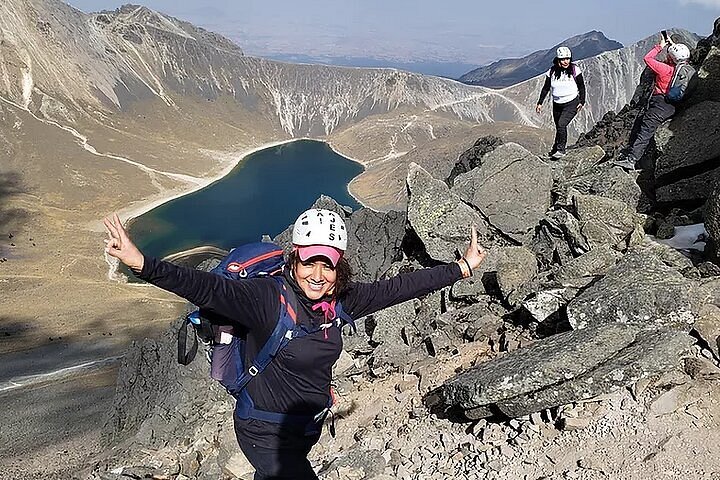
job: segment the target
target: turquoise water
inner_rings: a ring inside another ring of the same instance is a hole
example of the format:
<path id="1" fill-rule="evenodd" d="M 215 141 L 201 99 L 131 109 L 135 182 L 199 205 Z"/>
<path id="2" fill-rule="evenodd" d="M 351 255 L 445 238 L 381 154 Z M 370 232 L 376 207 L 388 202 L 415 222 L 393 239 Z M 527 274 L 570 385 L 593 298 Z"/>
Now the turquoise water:
<path id="1" fill-rule="evenodd" d="M 230 174 L 201 190 L 168 202 L 136 218 L 129 227 L 131 236 L 140 249 L 147 255 L 159 257 L 198 246 L 211 245 L 227 249 L 243 243 L 260 240 L 264 233 L 273 237 L 283 231 L 322 194 L 332 197 L 340 204 L 350 206 L 354 209 L 361 207 L 347 191 L 347 184 L 364 169 L 361 165 L 337 154 L 324 142 L 300 140 L 255 152 L 244 159 Z"/>

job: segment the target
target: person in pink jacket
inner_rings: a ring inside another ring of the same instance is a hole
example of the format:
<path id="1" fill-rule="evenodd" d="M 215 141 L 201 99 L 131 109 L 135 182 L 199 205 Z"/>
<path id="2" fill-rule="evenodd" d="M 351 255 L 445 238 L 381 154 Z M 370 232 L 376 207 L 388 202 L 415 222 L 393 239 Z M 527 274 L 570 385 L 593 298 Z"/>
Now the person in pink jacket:
<path id="1" fill-rule="evenodd" d="M 658 127 L 665 121 L 674 115 L 676 107 L 666 99 L 676 64 L 689 59 L 690 51 L 686 45 L 679 43 L 673 43 L 661 35 L 660 40 L 644 57 L 644 62 L 655 74 L 653 89 L 647 109 L 643 116 L 641 126 L 635 139 L 630 146 L 626 155 L 614 163 L 628 170 L 634 170 Z M 655 58 L 667 45 L 667 60 L 660 61 Z"/>

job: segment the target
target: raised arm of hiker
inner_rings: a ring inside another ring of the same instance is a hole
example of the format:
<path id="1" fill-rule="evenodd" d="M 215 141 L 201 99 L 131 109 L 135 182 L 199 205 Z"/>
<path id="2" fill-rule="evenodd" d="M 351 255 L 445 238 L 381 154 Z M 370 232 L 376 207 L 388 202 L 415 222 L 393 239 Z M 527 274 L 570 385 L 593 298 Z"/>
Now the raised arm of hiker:
<path id="1" fill-rule="evenodd" d="M 249 300 L 259 296 L 252 282 L 233 282 L 214 274 L 185 267 L 178 267 L 151 257 L 145 258 L 142 252 L 134 245 L 117 214 L 114 214 L 103 221 L 109 237 L 105 242 L 105 251 L 111 256 L 117 258 L 136 273 L 142 279 L 188 300 L 199 307 L 205 308 L 234 320 L 248 328 L 254 328 L 258 324 L 252 320 L 258 317 L 257 306 Z"/>
<path id="2" fill-rule="evenodd" d="M 105 242 L 105 251 L 111 256 L 117 258 L 124 264 L 134 271 L 138 272 L 143 269 L 144 261 L 144 256 L 131 240 L 118 216 L 116 212 L 111 216 L 102 219 L 109 237 Z"/>

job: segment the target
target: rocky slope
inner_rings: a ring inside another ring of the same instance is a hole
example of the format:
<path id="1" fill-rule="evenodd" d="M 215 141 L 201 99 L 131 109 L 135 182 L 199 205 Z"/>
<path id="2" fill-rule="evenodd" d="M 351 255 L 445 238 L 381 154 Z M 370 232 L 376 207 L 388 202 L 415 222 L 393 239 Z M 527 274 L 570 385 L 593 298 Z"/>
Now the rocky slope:
<path id="1" fill-rule="evenodd" d="M 0 341 L 3 399 L 0 469 L 6 478 L 69 478 L 67 463 L 97 452 L 95 434 L 107 402 L 112 373 L 57 382 L 43 376 L 49 371 L 119 356 L 132 340 L 159 334 L 185 305 L 157 290 L 108 281 L 109 266 L 101 253 L 103 231 L 97 219 L 116 209 L 127 219 L 171 197 L 205 185 L 230 170 L 244 153 L 267 144 L 309 134 L 330 140 L 342 152 L 372 167 L 377 164 L 374 180 L 364 183 L 363 198 L 379 195 L 378 205 L 402 205 L 410 158 L 419 165 L 412 167 L 415 198 L 433 190 L 447 197 L 445 180 L 453 176 L 453 190 L 464 184 L 463 213 L 484 222 L 486 240 L 531 264 L 529 253 L 511 249 L 533 237 L 533 222 L 544 225 L 545 247 L 535 249 L 538 272 L 619 235 L 636 217 L 623 213 L 620 223 L 593 218 L 577 227 L 572 206 L 547 219 L 539 213 L 561 200 L 600 193 L 633 206 L 641 197 L 630 178 L 604 166 L 597 175 L 569 176 L 564 190 L 547 192 L 548 172 L 533 154 L 546 150 L 549 132 L 531 125 L 549 125 L 549 118 L 531 116 L 538 86 L 529 81 L 501 92 L 389 70 L 313 69 L 252 59 L 219 37 L 138 6 L 107 13 L 86 15 L 52 0 L 8 0 L 0 3 L 0 303 L 3 307 Z M 97 476 L 141 476 L 161 465 L 177 473 L 179 453 L 190 469 L 227 469 L 237 458 L 231 439 L 217 440 L 218 431 L 227 433 L 227 406 L 219 403 L 199 434 L 174 424 L 172 392 L 189 387 L 189 395 L 176 399 L 193 419 L 198 385 L 208 386 L 202 370 L 171 373 L 171 365 L 156 374 L 157 358 L 145 355 L 169 345 L 149 342 L 144 353 L 132 353 L 126 368 L 149 379 L 137 382 L 128 370 L 118 400 L 109 454 L 98 459 Z M 377 409 L 379 398 L 408 405 L 351 418 L 338 441 L 351 446 L 361 437 L 368 460 L 381 450 L 377 436 L 362 434 L 383 423 L 390 431 L 411 416 L 419 428 L 402 431 L 401 441 L 439 435 L 413 458 L 413 442 L 397 457 L 389 448 L 381 452 L 409 470 L 448 461 L 441 438 L 466 438 L 457 444 L 459 453 L 497 451 L 465 437 L 467 424 L 450 424 L 427 414 L 420 396 L 453 375 L 457 360 L 435 363 L 443 371 L 397 372 L 397 330 L 380 328 L 372 341 L 360 338 L 350 354 L 360 373 L 347 375 L 348 400 Z M 409 245 L 435 237 L 445 243 L 404 249 L 403 261 L 394 245 L 357 255 L 373 257 L 373 263 L 358 267 L 367 278 L 412 263 L 423 249 L 445 254 L 463 232 L 435 232 L 416 208 L 401 207 L 413 224 Z M 453 334 L 435 333 L 434 306 L 410 331 L 416 332 L 400 351 L 428 359 L 424 344 L 447 354 L 462 353 L 470 366 L 487 331 L 480 322 L 463 332 L 461 341 L 451 341 Z M 498 316 L 508 328 L 506 297 L 515 300 L 525 292 L 512 279 L 503 281 L 510 294 L 463 292 L 449 304 L 456 310 L 474 304 L 491 323 Z M 618 85 L 615 94 L 598 84 L 598 100 L 618 105 L 635 91 L 623 75 L 639 73 L 636 54 L 608 55 L 607 77 Z M 526 165 L 536 183 L 522 186 L 524 210 L 499 211 L 481 190 L 496 191 L 505 204 L 512 204 L 507 191 L 491 181 Z M 404 239 L 405 224 L 400 218 L 361 211 L 352 215 L 357 223 L 383 235 L 368 241 L 377 246 Z M 529 138 L 526 152 L 510 146 L 512 161 L 496 156 L 483 171 L 473 171 L 497 141 L 474 141 L 490 132 L 512 143 Z M 517 330 L 496 336 L 486 344 L 490 355 L 535 334 Z M 714 40 L 706 44 L 707 72 L 703 98 L 714 99 Z M 156 393 L 151 378 L 172 378 L 183 379 Z M 592 124 L 599 102 L 573 124 L 581 127 Z M 355 476 L 352 459 L 335 464 Z M 36 438 L 15 436 L 39 424 Z M 317 450 L 318 464 L 335 454 Z M 558 231 L 568 235 L 567 247 L 557 240 Z M 395 326 L 395 313 L 378 321 Z M 163 425 L 174 430 L 171 437 L 161 435 Z M 699 265 L 697 272 L 713 272 L 709 265 Z M 584 161 L 594 163 L 597 153 L 588 153 Z M 22 383 L 11 373 L 23 368 Z M 476 121 L 485 117 L 497 120 L 487 125 Z M 466 148 L 459 168 L 452 165 Z M 385 375 L 383 383 L 371 383 L 372 378 Z M 148 413 L 149 398 L 159 406 Z M 58 450 L 71 452 L 59 462 Z M 419 339 L 431 332 L 431 344 Z M 405 307 L 398 315 L 410 315 L 412 309 Z M 123 393 L 130 382 L 134 393 Z M 446 305 L 443 297 L 431 305 Z M 433 377 L 436 384 L 419 383 Z M 606 264 L 592 256 L 585 260 Z"/>
<path id="2" fill-rule="evenodd" d="M 664 216 L 639 184 L 639 172 L 626 172 L 609 162 L 614 157 L 598 146 L 577 147 L 561 161 L 547 162 L 514 142 L 486 136 L 461 155 L 453 171 L 441 178 L 413 163 L 407 176 L 408 202 L 404 213 L 379 214 L 362 209 L 351 213 L 324 197 L 316 204 L 344 214 L 355 245 L 351 258 L 364 281 L 438 261 L 451 261 L 464 247 L 468 222 L 475 225 L 490 255 L 473 277 L 417 301 L 399 305 L 360 320 L 359 333 L 345 337 L 344 353 L 334 372 L 341 399 L 336 407 L 337 437 L 324 436 L 310 456 L 321 478 L 414 479 L 586 478 L 597 479 L 715 478 L 720 472 L 717 452 L 720 380 L 720 269 L 703 255 L 701 237 L 682 244 L 683 221 L 680 215 Z M 87 479 L 116 480 L 154 475 L 181 478 L 250 478 L 251 470 L 233 445 L 229 401 L 207 377 L 207 366 L 199 361 L 187 369 L 173 364 L 174 328 L 158 340 L 148 340 L 124 362 L 114 410 L 106 431 L 110 454 L 85 473 Z M 687 107 L 703 125 L 712 125 L 712 90 L 703 86 Z M 712 54 L 720 40 L 717 33 L 702 41 L 704 82 L 715 82 L 720 75 Z M 719 195 L 715 193 L 706 209 L 710 234 L 717 237 Z M 667 224 L 676 235 L 666 243 L 657 239 Z M 212 407 L 199 410 L 195 399 L 213 397 Z M 287 232 L 276 240 L 287 243 Z"/>
<path id="3" fill-rule="evenodd" d="M 546 50 L 539 50 L 521 58 L 513 59 L 503 59 L 471 71 L 461 76 L 458 80 L 464 83 L 495 88 L 507 87 L 519 83 L 546 72 L 553 61 L 558 46 L 568 46 L 572 50 L 574 60 L 577 61 L 598 55 L 604 52 L 623 48 L 622 44 L 616 41 L 608 39 L 602 32 L 592 31 L 584 34 L 571 37 Z"/>

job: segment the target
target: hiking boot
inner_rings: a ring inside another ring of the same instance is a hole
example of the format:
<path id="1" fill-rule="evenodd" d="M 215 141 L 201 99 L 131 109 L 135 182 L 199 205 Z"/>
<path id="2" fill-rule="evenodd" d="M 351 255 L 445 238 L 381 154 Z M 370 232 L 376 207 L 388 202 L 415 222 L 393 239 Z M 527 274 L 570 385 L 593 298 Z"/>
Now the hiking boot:
<path id="1" fill-rule="evenodd" d="M 566 153 L 562 151 L 555 151 L 551 156 L 552 159 L 558 159 L 562 158 L 566 156 Z"/>
<path id="2" fill-rule="evenodd" d="M 612 161 L 612 165 L 623 168 L 625 170 L 632 171 L 636 169 L 636 158 L 632 155 L 624 155 Z"/>

